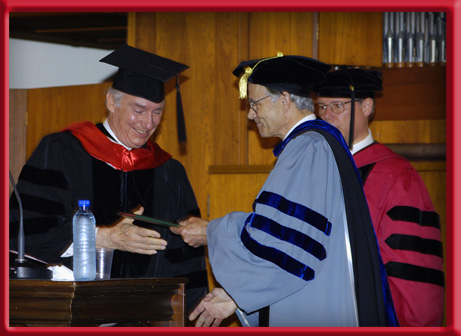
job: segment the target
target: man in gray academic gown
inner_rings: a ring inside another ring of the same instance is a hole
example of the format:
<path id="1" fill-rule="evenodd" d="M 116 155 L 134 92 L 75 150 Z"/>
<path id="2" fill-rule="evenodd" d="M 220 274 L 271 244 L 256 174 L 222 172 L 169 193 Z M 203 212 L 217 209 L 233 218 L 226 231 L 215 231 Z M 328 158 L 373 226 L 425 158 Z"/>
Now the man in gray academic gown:
<path id="1" fill-rule="evenodd" d="M 282 141 L 274 150 L 277 161 L 253 204 L 253 213 L 235 212 L 209 222 L 198 218 L 191 218 L 181 223 L 183 228 L 171 230 L 183 237 L 185 242 L 192 246 L 208 245 L 209 260 L 215 277 L 222 287 L 210 292 L 189 316 L 190 321 L 197 318 L 196 326 L 217 326 L 225 318 L 236 312 L 243 326 L 313 327 L 384 326 L 397 325 L 386 277 L 381 261 L 374 231 L 356 168 L 343 138 L 337 129 L 315 118 L 310 92 L 313 86 L 325 80 L 330 66 L 309 58 L 279 54 L 275 57 L 243 62 L 232 73 L 240 79 L 240 98 L 248 98 L 249 106 L 248 118 L 255 122 L 262 137 L 279 137 Z"/>

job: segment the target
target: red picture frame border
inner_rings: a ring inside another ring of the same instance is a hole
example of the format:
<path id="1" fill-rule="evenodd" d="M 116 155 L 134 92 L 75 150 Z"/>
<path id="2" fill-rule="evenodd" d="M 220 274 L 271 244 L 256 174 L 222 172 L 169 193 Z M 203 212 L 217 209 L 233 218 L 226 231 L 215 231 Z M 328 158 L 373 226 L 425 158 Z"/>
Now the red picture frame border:
<path id="1" fill-rule="evenodd" d="M 352 0 L 348 1 L 334 0 L 313 1 L 309 0 L 261 1 L 223 0 L 219 2 L 208 0 L 197 1 L 177 0 L 162 1 L 154 0 L 44 0 L 0 0 L 0 65 L 2 66 L 0 86 L 0 103 L 2 114 L 3 146 L 0 146 L 2 162 L 1 197 L 3 220 L 3 245 L 1 263 L 1 276 L 3 305 L 0 305 L 0 310 L 4 319 L 0 329 L 1 334 L 27 335 L 32 334 L 75 334 L 82 335 L 108 333 L 112 335 L 125 334 L 181 334 L 185 333 L 216 334 L 279 334 L 340 335 L 344 334 L 363 335 L 375 334 L 386 335 L 461 335 L 461 220 L 460 216 L 461 184 L 461 153 L 460 149 L 461 141 L 461 56 L 460 52 L 461 40 L 461 0 L 453 1 L 441 0 L 437 1 L 423 0 Z M 8 240 L 8 176 L 9 132 L 8 121 L 9 57 L 8 53 L 9 27 L 9 13 L 16 12 L 58 12 L 79 11 L 104 12 L 181 11 L 208 11 L 212 12 L 239 11 L 249 12 L 256 11 L 309 11 L 320 12 L 324 11 L 341 12 L 355 11 L 362 12 L 384 12 L 388 11 L 403 12 L 408 11 L 447 12 L 447 28 L 447 93 L 446 140 L 447 158 L 446 163 L 447 217 L 446 240 L 446 326 L 439 328 L 154 328 L 9 328 L 8 292 Z"/>

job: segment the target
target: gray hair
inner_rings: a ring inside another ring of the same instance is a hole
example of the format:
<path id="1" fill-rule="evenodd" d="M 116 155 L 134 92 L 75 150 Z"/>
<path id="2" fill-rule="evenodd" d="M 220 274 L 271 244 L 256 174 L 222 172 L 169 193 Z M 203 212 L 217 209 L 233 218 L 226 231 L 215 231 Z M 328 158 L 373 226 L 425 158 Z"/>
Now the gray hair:
<path id="1" fill-rule="evenodd" d="M 314 110 L 314 105 L 313 100 L 312 98 L 295 95 L 290 93 L 290 98 L 294 103 L 299 110 L 301 111 L 305 110 L 309 110 L 311 112 L 315 111 Z M 267 92 L 272 98 L 272 102 L 275 102 L 281 95 L 282 94 L 280 90 L 273 89 L 266 87 L 265 87 Z"/>
<path id="2" fill-rule="evenodd" d="M 113 88 L 114 87 L 110 87 L 107 92 L 111 94 L 114 100 L 115 105 L 120 108 L 121 102 L 125 94 L 122 92 L 118 90 Z"/>

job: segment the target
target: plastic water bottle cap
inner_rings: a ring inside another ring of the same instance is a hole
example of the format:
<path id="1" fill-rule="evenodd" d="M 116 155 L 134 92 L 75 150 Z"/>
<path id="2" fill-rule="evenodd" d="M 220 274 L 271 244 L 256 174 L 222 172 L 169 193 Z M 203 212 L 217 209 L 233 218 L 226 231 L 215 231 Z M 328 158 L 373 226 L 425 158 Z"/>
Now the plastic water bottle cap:
<path id="1" fill-rule="evenodd" d="M 89 207 L 90 205 L 90 201 L 88 200 L 79 200 L 78 203 L 79 207 L 86 206 L 84 207 Z"/>

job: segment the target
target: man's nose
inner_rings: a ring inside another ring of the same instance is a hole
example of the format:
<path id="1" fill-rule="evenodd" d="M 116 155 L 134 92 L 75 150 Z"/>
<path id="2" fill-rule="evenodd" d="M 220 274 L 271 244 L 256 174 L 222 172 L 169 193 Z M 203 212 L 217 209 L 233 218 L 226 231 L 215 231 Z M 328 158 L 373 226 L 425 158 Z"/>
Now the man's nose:
<path id="1" fill-rule="evenodd" d="M 247 115 L 247 117 L 249 120 L 253 120 L 254 119 L 256 115 L 255 111 L 251 108 L 250 107 Z"/>
<path id="2" fill-rule="evenodd" d="M 145 113 L 145 114 L 142 119 L 142 126 L 147 129 L 152 129 L 155 123 L 154 120 L 153 115 L 150 113 Z"/>
<path id="3" fill-rule="evenodd" d="M 327 120 L 331 119 L 331 118 L 334 114 L 332 110 L 331 106 L 327 105 L 321 117 L 322 119 Z"/>

